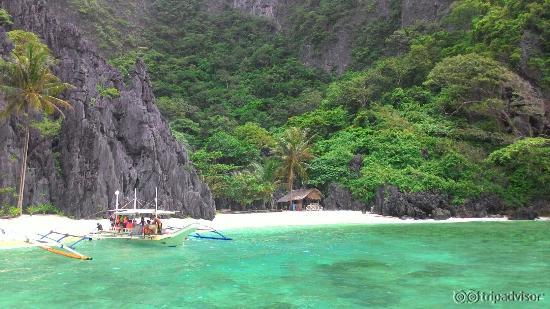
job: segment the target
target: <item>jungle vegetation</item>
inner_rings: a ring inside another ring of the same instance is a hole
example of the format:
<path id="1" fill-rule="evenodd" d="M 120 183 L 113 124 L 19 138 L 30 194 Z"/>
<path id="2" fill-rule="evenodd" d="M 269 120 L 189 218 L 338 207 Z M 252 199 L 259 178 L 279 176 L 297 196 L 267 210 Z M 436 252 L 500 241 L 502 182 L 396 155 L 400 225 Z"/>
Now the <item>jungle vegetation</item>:
<path id="1" fill-rule="evenodd" d="M 192 160 L 222 206 L 249 207 L 266 203 L 279 187 L 317 186 L 322 189 L 335 182 L 347 187 L 357 199 L 370 202 L 378 185 L 393 184 L 406 191 L 434 191 L 447 193 L 457 205 L 485 193 L 497 193 L 511 208 L 550 198 L 550 133 L 532 120 L 544 117 L 544 99 L 550 93 L 549 55 L 550 1 L 466 0 L 456 1 L 447 16 L 436 22 L 421 22 L 401 29 L 399 1 L 390 1 L 390 15 L 384 21 L 359 25 L 350 30 L 352 46 L 350 66 L 342 75 L 303 65 L 300 59 L 301 46 L 309 44 L 315 53 L 323 53 L 323 47 L 334 41 L 336 31 L 351 26 L 344 23 L 359 9 L 369 13 L 373 8 L 373 1 L 365 1 L 360 8 L 357 1 L 298 1 L 290 11 L 286 31 L 271 21 L 227 8 L 214 13 L 205 11 L 200 1 L 157 0 L 152 3 L 143 33 L 130 32 L 129 22 L 98 1 L 70 0 L 84 19 L 102 29 L 102 46 L 110 56 L 110 62 L 128 77 L 138 56 L 147 64 L 160 110 L 169 122 L 174 136 L 192 151 Z M 310 143 L 307 159 L 299 164 L 304 169 L 288 185 L 288 177 L 278 177 L 285 156 L 280 153 L 280 140 L 292 132 L 307 132 Z M 349 170 L 350 160 L 358 155 L 362 162 L 360 170 Z M 521 46 L 528 39 L 533 48 L 526 50 Z"/>

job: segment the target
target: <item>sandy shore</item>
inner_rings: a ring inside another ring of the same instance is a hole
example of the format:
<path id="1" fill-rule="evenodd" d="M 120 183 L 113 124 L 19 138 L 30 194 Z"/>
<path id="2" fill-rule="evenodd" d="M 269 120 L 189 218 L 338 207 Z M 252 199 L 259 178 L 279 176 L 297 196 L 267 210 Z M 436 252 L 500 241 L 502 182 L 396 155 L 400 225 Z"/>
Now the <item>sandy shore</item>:
<path id="1" fill-rule="evenodd" d="M 244 228 L 255 228 L 281 226 L 333 225 L 337 224 L 368 224 L 439 223 L 470 222 L 475 221 L 506 221 L 506 218 L 452 218 L 444 221 L 424 220 L 402 220 L 398 218 L 381 216 L 369 213 L 365 214 L 358 211 L 323 211 L 319 212 L 284 212 L 262 213 L 228 214 L 219 213 L 213 221 L 188 219 L 169 219 L 163 220 L 165 226 L 183 226 L 192 222 L 197 222 L 202 225 L 221 230 L 226 230 Z M 0 219 L 0 249 L 28 246 L 25 242 L 26 239 L 35 239 L 37 233 L 46 233 L 51 230 L 76 235 L 85 235 L 96 230 L 96 224 L 101 223 L 105 229 L 110 225 L 107 219 L 93 220 L 75 220 L 65 217 L 50 215 L 25 215 L 14 219 Z"/>
<path id="2" fill-rule="evenodd" d="M 254 228 L 278 226 L 297 226 L 320 225 L 360 224 L 384 224 L 407 223 L 446 222 L 494 221 L 506 221 L 506 218 L 470 218 L 466 219 L 460 218 L 452 218 L 444 221 L 426 220 L 404 220 L 394 217 L 387 217 L 369 213 L 364 214 L 359 211 L 331 211 L 309 212 L 288 212 L 257 213 L 237 214 L 218 214 L 213 221 L 203 221 L 205 224 L 210 222 L 214 228 L 222 230 L 244 228 Z"/>

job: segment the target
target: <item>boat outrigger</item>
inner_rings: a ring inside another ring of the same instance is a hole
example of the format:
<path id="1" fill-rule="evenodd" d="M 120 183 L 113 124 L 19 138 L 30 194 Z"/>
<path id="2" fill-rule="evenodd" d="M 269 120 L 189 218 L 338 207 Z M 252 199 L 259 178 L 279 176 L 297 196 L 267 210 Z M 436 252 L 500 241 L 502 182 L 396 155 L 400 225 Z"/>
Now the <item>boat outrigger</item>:
<path id="1" fill-rule="evenodd" d="M 92 260 L 92 257 L 87 256 L 80 253 L 75 250 L 75 246 L 79 243 L 85 240 L 93 240 L 88 236 L 79 236 L 63 233 L 52 231 L 48 233 L 44 234 L 38 234 L 39 238 L 27 242 L 34 244 L 43 249 L 52 253 L 71 258 L 75 259 L 86 260 Z"/>
<path id="2" fill-rule="evenodd" d="M 120 192 L 116 191 L 115 211 L 114 209 L 111 216 L 113 223 L 110 229 L 91 234 L 92 239 L 114 239 L 132 241 L 143 243 L 155 244 L 165 246 L 173 247 L 184 244 L 182 243 L 188 236 L 196 231 L 198 224 L 192 223 L 181 228 L 175 227 L 163 227 L 159 218 L 162 216 L 174 216 L 178 211 L 158 210 L 158 196 L 155 197 L 155 208 L 137 208 L 137 191 L 134 192 L 133 208 L 128 209 L 120 208 L 118 199 Z M 124 224 L 122 220 L 125 220 L 131 224 Z M 140 223 L 137 224 L 138 217 Z"/>

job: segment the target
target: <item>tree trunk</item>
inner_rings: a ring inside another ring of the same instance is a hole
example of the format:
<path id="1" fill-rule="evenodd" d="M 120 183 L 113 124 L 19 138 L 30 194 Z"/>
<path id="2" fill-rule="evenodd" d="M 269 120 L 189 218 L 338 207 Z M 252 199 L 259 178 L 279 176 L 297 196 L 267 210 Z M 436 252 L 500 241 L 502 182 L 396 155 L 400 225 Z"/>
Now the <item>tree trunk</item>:
<path id="1" fill-rule="evenodd" d="M 27 165 L 28 145 L 29 147 L 30 132 L 28 123 L 28 119 L 26 122 L 25 129 L 25 143 L 23 153 L 23 158 L 21 166 L 20 177 L 18 200 L 17 206 L 21 215 L 23 212 L 23 202 L 25 182 Z"/>
<path id="2" fill-rule="evenodd" d="M 293 180 L 293 173 L 292 168 L 289 173 L 289 180 L 288 185 L 290 197 L 289 202 L 289 210 L 292 210 L 292 206 L 293 202 L 292 198 Z"/>

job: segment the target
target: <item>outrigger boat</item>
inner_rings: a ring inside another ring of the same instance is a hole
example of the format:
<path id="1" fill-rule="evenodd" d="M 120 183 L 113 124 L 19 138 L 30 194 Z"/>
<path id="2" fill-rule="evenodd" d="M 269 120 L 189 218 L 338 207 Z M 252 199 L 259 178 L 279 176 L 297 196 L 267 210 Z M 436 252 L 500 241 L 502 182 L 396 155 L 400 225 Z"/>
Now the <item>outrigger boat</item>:
<path id="1" fill-rule="evenodd" d="M 173 247 L 184 244 L 182 243 L 190 235 L 196 231 L 199 226 L 195 222 L 180 228 L 176 227 L 161 227 L 156 233 L 152 233 L 151 230 L 139 224 L 135 225 L 130 229 L 122 228 L 116 225 L 111 226 L 110 230 L 99 231 L 96 233 L 91 234 L 91 238 L 100 240 L 105 239 L 113 239 L 122 240 Z M 134 192 L 133 208 L 127 209 L 119 209 L 119 196 L 120 192 L 116 190 L 115 210 L 112 210 L 112 214 L 117 220 L 121 220 L 120 218 L 126 217 L 130 220 L 141 218 L 145 221 L 145 218 L 158 218 L 162 216 L 174 216 L 178 211 L 159 210 L 157 192 L 155 199 L 155 208 L 137 208 L 137 191 Z"/>
<path id="2" fill-rule="evenodd" d="M 121 227 L 114 223 L 109 230 L 103 230 L 83 236 L 74 235 L 52 231 L 45 234 L 39 234 L 37 239 L 28 242 L 52 253 L 71 258 L 83 260 L 92 260 L 92 258 L 76 251 L 75 246 L 85 240 L 99 240 L 108 239 L 129 241 L 146 244 L 152 244 L 171 247 L 182 245 L 184 240 L 190 237 L 198 239 L 223 240 L 232 240 L 232 238 L 227 237 L 220 232 L 210 227 L 202 227 L 197 223 L 192 223 L 180 228 L 176 227 L 168 227 L 157 229 L 157 233 L 152 233 L 153 229 L 147 228 L 146 225 L 137 224 L 130 229 Z M 126 217 L 131 220 L 137 218 L 158 218 L 162 216 L 174 216 L 178 211 L 159 210 L 157 193 L 155 199 L 155 208 L 138 208 L 137 191 L 134 191 L 133 208 L 119 208 L 119 196 L 120 192 L 116 191 L 115 209 L 109 211 L 113 217 L 118 218 L 119 223 L 121 218 Z M 127 207 L 129 203 L 123 206 Z"/>

